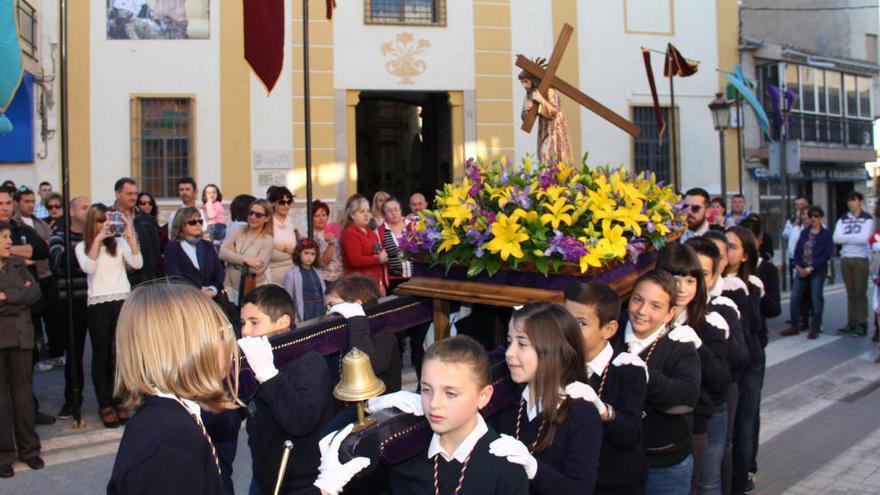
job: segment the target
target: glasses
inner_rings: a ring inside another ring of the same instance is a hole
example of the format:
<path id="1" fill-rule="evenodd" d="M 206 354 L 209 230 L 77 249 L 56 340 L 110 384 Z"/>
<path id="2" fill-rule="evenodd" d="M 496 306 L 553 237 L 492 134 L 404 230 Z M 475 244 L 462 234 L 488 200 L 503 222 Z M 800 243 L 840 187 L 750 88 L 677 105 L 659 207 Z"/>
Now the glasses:
<path id="1" fill-rule="evenodd" d="M 61 209 L 61 205 L 59 204 L 50 204 L 45 207 L 49 210 Z"/>
<path id="2" fill-rule="evenodd" d="M 293 200 L 279 200 L 275 202 L 275 204 L 284 206 L 291 205 L 293 202 Z"/>
<path id="3" fill-rule="evenodd" d="M 140 201 L 139 200 L 138 205 L 143 206 L 151 205 L 151 202 L 149 201 Z"/>
<path id="4" fill-rule="evenodd" d="M 203 219 L 191 219 L 186 222 L 187 225 L 192 226 L 199 225 L 203 225 L 204 222 Z"/>
<path id="5" fill-rule="evenodd" d="M 808 216 L 810 216 L 810 218 L 822 218 L 822 215 L 816 214 L 812 214 Z"/>
<path id="6" fill-rule="evenodd" d="M 702 205 L 698 205 L 694 204 L 695 205 L 687 205 L 685 206 L 689 207 L 692 212 L 698 212 L 703 208 Z"/>
<path id="7" fill-rule="evenodd" d="M 256 219 L 261 219 L 266 217 L 268 215 L 265 213 L 258 212 L 256 211 L 252 210 L 248 212 L 248 217 L 252 216 L 258 218 Z"/>

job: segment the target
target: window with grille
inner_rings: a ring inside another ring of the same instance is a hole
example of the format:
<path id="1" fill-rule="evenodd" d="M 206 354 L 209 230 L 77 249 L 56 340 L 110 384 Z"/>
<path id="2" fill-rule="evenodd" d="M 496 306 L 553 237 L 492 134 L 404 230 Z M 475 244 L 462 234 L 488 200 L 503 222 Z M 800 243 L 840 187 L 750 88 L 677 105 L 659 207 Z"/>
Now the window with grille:
<path id="1" fill-rule="evenodd" d="M 364 10 L 365 24 L 400 24 L 413 25 L 446 26 L 446 0 L 364 0 Z"/>
<path id="2" fill-rule="evenodd" d="M 190 98 L 133 98 L 132 103 L 132 174 L 138 181 L 140 189 L 152 193 L 155 197 L 164 198 L 177 197 L 176 183 L 178 179 L 191 176 L 194 166 L 192 156 L 194 131 L 193 127 L 194 101 Z"/>
<path id="3" fill-rule="evenodd" d="M 19 0 L 17 7 L 18 23 L 19 37 L 21 41 L 21 47 L 24 52 L 32 56 L 36 55 L 37 44 L 36 13 L 34 8 L 26 2 Z"/>
<path id="4" fill-rule="evenodd" d="M 670 131 L 668 127 L 660 137 L 658 124 L 655 117 L 654 108 L 650 106 L 632 107 L 633 122 L 640 127 L 641 131 L 639 137 L 634 138 L 633 147 L 634 169 L 636 174 L 645 171 L 649 171 L 657 175 L 658 182 L 662 180 L 669 184 L 671 180 L 671 156 L 669 142 Z M 661 115 L 669 127 L 669 119 L 668 107 L 661 107 Z"/>

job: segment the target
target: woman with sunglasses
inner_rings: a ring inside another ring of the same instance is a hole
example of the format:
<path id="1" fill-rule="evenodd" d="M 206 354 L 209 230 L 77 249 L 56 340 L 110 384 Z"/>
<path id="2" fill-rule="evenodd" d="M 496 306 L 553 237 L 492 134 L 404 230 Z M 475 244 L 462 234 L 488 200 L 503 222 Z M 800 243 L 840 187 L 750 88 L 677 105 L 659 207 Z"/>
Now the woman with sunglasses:
<path id="1" fill-rule="evenodd" d="M 56 226 L 60 228 L 63 223 L 63 200 L 61 195 L 56 193 L 51 193 L 45 201 L 45 207 L 49 215 L 43 220 L 48 224 L 50 228 L 54 230 Z"/>
<path id="2" fill-rule="evenodd" d="M 792 322 L 799 322 L 803 293 L 810 293 L 813 314 L 808 339 L 816 339 L 821 331 L 824 299 L 823 290 L 826 277 L 827 266 L 833 254 L 834 246 L 831 232 L 823 226 L 824 210 L 818 206 L 813 206 L 808 209 L 809 220 L 798 237 L 794 253 L 794 265 L 796 273 L 793 284 L 790 309 Z M 796 324 L 781 333 L 786 336 L 797 335 L 800 329 Z"/>
<path id="3" fill-rule="evenodd" d="M 165 266 L 166 274 L 171 277 L 176 277 L 193 285 L 211 298 L 215 298 L 222 291 L 225 272 L 222 264 L 211 242 L 204 239 L 202 229 L 204 221 L 198 208 L 192 207 L 184 207 L 176 213 L 171 230 L 171 241 L 166 248 L 165 255 Z"/>
<path id="4" fill-rule="evenodd" d="M 220 249 L 219 258 L 226 263 L 224 286 L 230 302 L 238 304 L 242 275 L 242 268 L 247 265 L 249 273 L 256 276 L 255 285 L 260 286 L 268 283 L 266 274 L 272 254 L 274 241 L 273 236 L 272 207 L 269 202 L 263 199 L 257 199 L 251 203 L 248 212 L 247 225 L 236 230 L 226 238 Z"/>
<path id="5" fill-rule="evenodd" d="M 138 211 L 145 213 L 151 216 L 154 220 L 158 229 L 160 248 L 160 252 L 164 253 L 167 244 L 169 240 L 169 231 L 170 225 L 159 225 L 159 210 L 155 198 L 148 192 L 143 191 L 138 193 L 137 198 L 136 207 Z"/>
<path id="6" fill-rule="evenodd" d="M 274 248 L 269 267 L 269 282 L 281 285 L 287 273 L 293 266 L 292 257 L 299 235 L 292 220 L 288 216 L 293 200 L 293 195 L 288 188 L 281 186 L 274 186 L 268 192 L 268 199 L 274 210 L 272 222 L 273 226 Z"/>

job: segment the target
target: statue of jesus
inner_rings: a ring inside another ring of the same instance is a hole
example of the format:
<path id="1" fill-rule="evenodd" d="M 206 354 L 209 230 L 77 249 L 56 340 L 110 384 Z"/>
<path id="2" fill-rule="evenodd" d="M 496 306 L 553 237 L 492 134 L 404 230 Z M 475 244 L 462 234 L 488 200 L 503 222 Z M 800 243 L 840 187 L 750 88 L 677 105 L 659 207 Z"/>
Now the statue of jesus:
<path id="1" fill-rule="evenodd" d="M 541 162 L 550 163 L 566 162 L 570 164 L 572 160 L 572 151 L 568 133 L 567 120 L 559 102 L 559 96 L 555 89 L 549 87 L 547 99 L 536 89 L 541 81 L 525 71 L 521 71 L 518 77 L 526 92 L 521 116 L 523 120 L 534 105 L 539 105 L 538 110 L 537 157 Z M 543 65 L 539 59 L 539 65 Z"/>

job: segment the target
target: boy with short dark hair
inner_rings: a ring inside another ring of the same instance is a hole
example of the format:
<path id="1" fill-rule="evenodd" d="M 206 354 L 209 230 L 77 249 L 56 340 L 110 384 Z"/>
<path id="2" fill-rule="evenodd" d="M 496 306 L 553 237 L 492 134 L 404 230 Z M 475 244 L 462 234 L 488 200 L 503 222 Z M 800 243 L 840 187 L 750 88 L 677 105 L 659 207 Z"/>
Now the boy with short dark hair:
<path id="1" fill-rule="evenodd" d="M 566 287 L 564 305 L 575 317 L 580 326 L 583 337 L 589 386 L 576 382 L 565 388 L 571 397 L 587 400 L 595 405 L 603 422 L 603 439 L 595 494 L 641 494 L 644 490 L 644 482 L 647 472 L 647 462 L 642 443 L 642 414 L 647 388 L 647 366 L 638 356 L 625 352 L 615 352 L 609 342 L 619 330 L 617 319 L 620 313 L 621 302 L 618 294 L 607 285 L 599 283 L 575 283 Z"/>
<path id="2" fill-rule="evenodd" d="M 268 337 L 286 332 L 291 328 L 294 311 L 292 298 L 283 288 L 272 284 L 259 287 L 246 295 L 241 309 L 242 331 L 243 338 L 239 339 L 239 345 L 258 383 L 256 394 L 248 403 L 247 429 L 249 446 L 251 450 L 253 476 L 249 493 L 269 494 L 273 491 L 278 474 L 284 441 L 291 440 L 296 447 L 284 474 L 281 493 L 319 492 L 313 485 L 317 477 L 320 460 L 319 440 L 322 427 L 332 416 L 331 385 L 328 367 L 324 357 L 312 350 L 279 369 L 275 367 L 273 351 Z"/>

